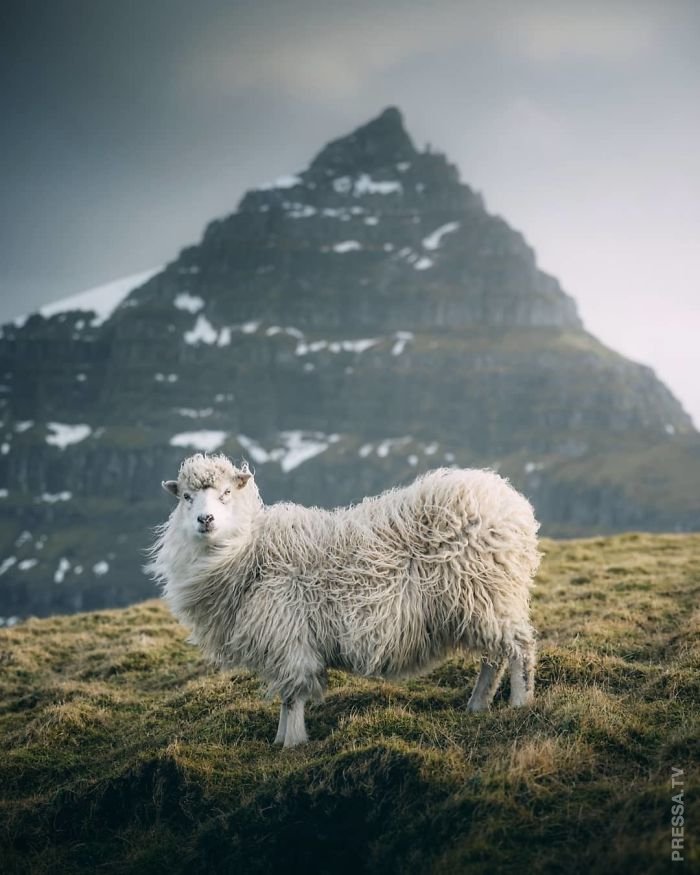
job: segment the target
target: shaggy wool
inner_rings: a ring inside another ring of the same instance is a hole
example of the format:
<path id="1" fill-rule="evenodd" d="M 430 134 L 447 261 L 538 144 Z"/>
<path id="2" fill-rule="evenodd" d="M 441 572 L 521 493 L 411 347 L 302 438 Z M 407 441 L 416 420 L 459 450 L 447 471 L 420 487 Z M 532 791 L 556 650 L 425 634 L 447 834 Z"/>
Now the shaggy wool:
<path id="1" fill-rule="evenodd" d="M 225 541 L 213 544 L 192 536 L 182 498 L 158 534 L 148 569 L 163 585 L 164 597 L 177 617 L 191 630 L 191 638 L 209 659 L 223 666 L 250 668 L 267 682 L 270 695 L 279 695 L 285 704 L 323 695 L 326 668 L 335 667 L 367 676 L 397 677 L 423 670 L 455 649 L 470 649 L 486 655 L 480 695 L 492 696 L 499 679 L 498 665 L 529 655 L 518 669 L 527 686 L 534 671 L 534 636 L 529 617 L 530 586 L 538 565 L 537 524 L 530 503 L 494 471 L 438 469 L 421 476 L 409 486 L 391 490 L 353 506 L 327 510 L 286 503 L 265 506 L 247 468 L 236 468 L 226 457 L 196 455 L 184 461 L 177 482 L 180 496 L 185 490 L 220 489 L 235 481 L 234 500 L 221 512 L 231 514 L 233 529 Z"/>

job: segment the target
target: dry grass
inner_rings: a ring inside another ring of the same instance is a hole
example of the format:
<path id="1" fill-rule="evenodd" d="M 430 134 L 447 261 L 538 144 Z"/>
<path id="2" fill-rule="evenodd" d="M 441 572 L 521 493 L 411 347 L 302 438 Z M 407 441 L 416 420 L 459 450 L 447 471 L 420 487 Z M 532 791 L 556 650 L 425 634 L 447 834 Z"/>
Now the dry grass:
<path id="1" fill-rule="evenodd" d="M 285 752 L 272 747 L 277 708 L 260 697 L 258 682 L 246 674 L 219 675 L 204 665 L 162 605 L 147 603 L 124 610 L 31 621 L 0 634 L 0 736 L 4 753 L 0 766 L 0 856 L 5 871 L 41 873 L 101 872 L 270 872 L 278 867 L 315 872 L 666 872 L 670 864 L 670 778 L 672 765 L 685 770 L 687 870 L 698 865 L 700 716 L 700 536 L 630 535 L 545 544 L 546 556 L 534 598 L 535 621 L 541 633 L 537 701 L 532 708 L 515 711 L 505 707 L 506 686 L 489 714 L 468 715 L 464 704 L 478 667 L 472 659 L 453 658 L 429 675 L 403 683 L 386 683 L 332 673 L 327 700 L 309 711 L 310 746 Z"/>

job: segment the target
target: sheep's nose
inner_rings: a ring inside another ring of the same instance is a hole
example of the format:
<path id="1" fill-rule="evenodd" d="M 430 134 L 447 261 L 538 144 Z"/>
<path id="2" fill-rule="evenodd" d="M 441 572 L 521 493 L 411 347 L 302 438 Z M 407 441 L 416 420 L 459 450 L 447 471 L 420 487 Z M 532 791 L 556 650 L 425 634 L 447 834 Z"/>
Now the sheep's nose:
<path id="1" fill-rule="evenodd" d="M 202 514 L 197 517 L 198 522 L 203 525 L 208 525 L 212 523 L 215 517 L 211 514 Z"/>

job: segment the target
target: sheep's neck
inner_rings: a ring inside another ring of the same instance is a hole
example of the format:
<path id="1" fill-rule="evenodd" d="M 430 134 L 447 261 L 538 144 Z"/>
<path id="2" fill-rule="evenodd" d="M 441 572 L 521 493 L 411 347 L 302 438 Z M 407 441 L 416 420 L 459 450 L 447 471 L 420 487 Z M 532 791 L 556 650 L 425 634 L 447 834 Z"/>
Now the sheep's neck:
<path id="1" fill-rule="evenodd" d="M 180 554 L 168 587 L 168 596 L 174 611 L 191 626 L 206 629 L 211 625 L 211 619 L 220 615 L 223 609 L 230 616 L 232 610 L 237 612 L 238 605 L 246 589 L 249 550 L 251 545 L 250 538 L 239 535 L 218 546 L 194 544 L 185 555 Z"/>

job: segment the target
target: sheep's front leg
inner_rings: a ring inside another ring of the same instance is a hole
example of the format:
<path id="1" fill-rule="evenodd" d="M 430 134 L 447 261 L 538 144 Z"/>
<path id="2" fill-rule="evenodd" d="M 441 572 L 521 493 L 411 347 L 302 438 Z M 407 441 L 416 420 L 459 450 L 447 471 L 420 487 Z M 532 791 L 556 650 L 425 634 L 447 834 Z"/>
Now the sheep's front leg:
<path id="1" fill-rule="evenodd" d="M 273 744 L 280 745 L 284 744 L 285 740 L 287 726 L 288 712 L 288 703 L 283 701 L 281 705 L 279 720 L 276 737 Z"/>
<path id="2" fill-rule="evenodd" d="M 481 662 L 481 670 L 469 701 L 467 707 L 470 712 L 476 712 L 484 710 L 490 706 L 500 682 L 506 663 L 502 657 L 484 656 Z"/>
<path id="3" fill-rule="evenodd" d="M 305 725 L 304 714 L 305 699 L 301 698 L 296 698 L 289 703 L 287 711 L 286 726 L 284 741 L 284 747 L 289 748 L 307 742 L 308 738 Z"/>

